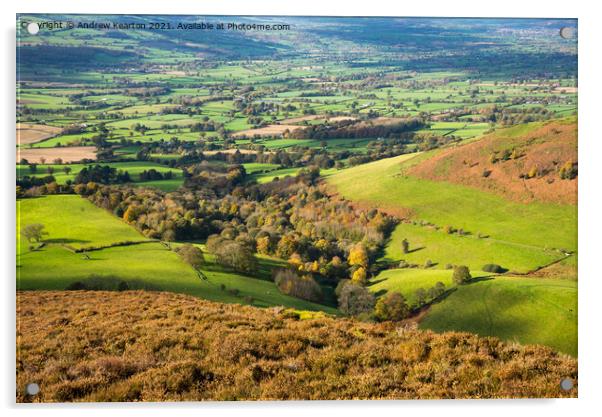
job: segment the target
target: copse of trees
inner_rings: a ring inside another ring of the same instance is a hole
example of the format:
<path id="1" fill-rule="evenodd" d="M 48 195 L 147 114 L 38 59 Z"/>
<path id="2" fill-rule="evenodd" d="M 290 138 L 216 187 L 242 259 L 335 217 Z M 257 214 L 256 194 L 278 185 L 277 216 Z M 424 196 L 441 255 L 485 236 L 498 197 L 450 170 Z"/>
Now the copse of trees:
<path id="1" fill-rule="evenodd" d="M 142 171 L 139 176 L 141 182 L 142 181 L 152 181 L 168 179 L 172 179 L 173 175 L 172 171 L 167 171 L 169 172 L 162 173 L 153 168 L 150 168 L 152 169 Z"/>
<path id="2" fill-rule="evenodd" d="M 235 190 L 230 196 L 217 197 L 209 190 L 204 190 L 168 193 L 168 203 L 163 193 L 157 190 L 132 188 L 76 185 L 75 191 L 86 196 L 97 205 L 114 212 L 136 227 L 149 238 L 161 238 L 165 240 L 198 240 L 228 230 L 229 236 L 222 236 L 234 240 L 243 234 L 253 241 L 248 249 L 287 260 L 296 252 L 301 272 L 318 273 L 334 281 L 348 277 L 361 266 L 367 273 L 370 256 L 366 257 L 366 253 L 374 253 L 384 244 L 386 236 L 396 223 L 395 219 L 376 210 L 363 211 L 352 207 L 348 202 L 328 197 L 319 187 L 306 185 L 292 179 L 288 184 L 284 181 L 276 187 L 270 184 L 266 187 L 241 188 Z M 349 271 L 346 261 L 349 252 L 362 241 L 362 260 Z M 174 231 L 166 235 L 167 230 Z"/>
<path id="3" fill-rule="evenodd" d="M 503 273 L 507 271 L 507 269 L 506 269 L 501 266 L 497 264 L 485 264 L 481 269 L 486 272 L 499 273 Z"/>
<path id="4" fill-rule="evenodd" d="M 460 265 L 458 266 L 454 266 L 453 272 L 452 279 L 454 283 L 460 285 L 468 283 L 472 278 L 468 267 L 464 265 Z"/>
<path id="5" fill-rule="evenodd" d="M 34 187 L 40 187 L 51 183 L 56 182 L 55 177 L 51 175 L 49 175 L 42 177 L 30 176 L 26 176 L 18 177 L 16 183 L 17 186 L 24 190 L 30 189 Z"/>
<path id="6" fill-rule="evenodd" d="M 410 309 L 404 296 L 397 292 L 391 292 L 379 298 L 374 309 L 374 315 L 377 320 L 382 321 L 400 321 L 408 317 L 410 313 Z"/>
<path id="7" fill-rule="evenodd" d="M 375 297 L 369 290 L 362 286 L 349 282 L 345 282 L 339 290 L 338 302 L 339 310 L 347 315 L 354 316 L 372 312 L 375 305 Z"/>
<path id="8" fill-rule="evenodd" d="M 219 127 L 223 127 L 223 125 L 210 120 L 207 120 L 207 121 L 195 123 L 196 124 L 191 125 L 190 130 L 192 132 L 211 132 L 216 131 Z"/>
<path id="9" fill-rule="evenodd" d="M 315 139 L 319 140 L 324 139 L 349 138 L 383 138 L 399 136 L 400 134 L 421 129 L 426 127 L 426 123 L 420 118 L 414 118 L 391 124 L 366 122 L 354 120 L 345 120 L 337 122 L 313 125 L 292 131 L 289 136 L 298 139 Z"/>
<path id="10" fill-rule="evenodd" d="M 223 266 L 233 269 L 237 271 L 251 274 L 257 272 L 258 264 L 256 258 L 249 248 L 238 242 L 221 237 L 217 235 L 211 235 L 207 241 L 207 248 L 215 257 L 216 262 Z"/>
<path id="11" fill-rule="evenodd" d="M 505 125 L 513 125 L 543 120 L 547 120 L 553 117 L 554 113 L 543 107 L 511 107 L 501 104 L 495 104 L 495 105 L 483 108 L 480 112 L 480 120 Z M 517 97 L 518 98 L 513 99 L 513 104 L 521 104 L 521 101 L 526 99 Z"/>
<path id="12" fill-rule="evenodd" d="M 230 164 L 256 163 L 267 163 L 279 165 L 283 167 L 306 167 L 315 166 L 325 169 L 334 167 L 339 162 L 339 168 L 343 160 L 348 160 L 350 165 L 354 165 L 400 155 L 410 151 L 406 144 L 414 143 L 422 147 L 425 142 L 433 138 L 416 135 L 414 131 L 408 131 L 392 137 L 380 138 L 367 144 L 367 154 L 354 154 L 348 150 L 342 150 L 332 151 L 327 148 L 328 140 L 322 140 L 323 147 L 315 148 L 299 145 L 267 152 L 264 145 L 251 143 L 241 146 L 247 149 L 258 151 L 253 153 L 242 153 L 238 149 L 234 152 L 226 152 L 236 143 L 227 141 L 219 145 L 210 140 L 202 140 L 195 142 L 184 142 L 175 137 L 166 142 L 162 140 L 149 143 L 144 143 L 122 140 L 122 145 L 134 144 L 143 147 L 137 156 L 138 160 L 150 160 L 150 154 L 181 154 L 178 159 L 167 161 L 158 159 L 154 162 L 168 164 L 173 167 L 187 167 L 193 164 L 197 164 L 205 160 L 220 161 Z M 211 154 L 203 153 L 206 151 L 219 151 Z M 449 137 L 439 138 L 447 142 Z M 439 142 L 427 146 L 439 146 Z M 200 132 L 201 137 L 206 132 Z"/>
<path id="13" fill-rule="evenodd" d="M 45 227 L 43 224 L 35 223 L 33 224 L 29 224 L 22 227 L 21 232 L 22 236 L 29 242 L 39 242 L 42 240 L 43 236 L 49 233 L 45 231 Z"/>
<path id="14" fill-rule="evenodd" d="M 211 189 L 216 195 L 224 197 L 231 195 L 236 187 L 242 185 L 246 177 L 246 171 L 243 165 L 219 166 L 211 166 L 202 163 L 189 166 L 183 170 L 185 181 L 184 185 L 188 188 L 195 189 Z"/>
<path id="15" fill-rule="evenodd" d="M 118 184 L 131 182 L 130 174 L 126 171 L 118 170 L 115 168 L 108 165 L 98 165 L 85 167 L 80 170 L 72 183 L 79 184 L 85 184 L 92 182 L 103 184 Z"/>
<path id="16" fill-rule="evenodd" d="M 186 244 L 182 246 L 175 249 L 175 251 L 183 260 L 194 268 L 199 269 L 205 262 L 203 253 L 201 249 L 191 244 Z"/>
<path id="17" fill-rule="evenodd" d="M 282 293 L 313 302 L 321 302 L 323 299 L 323 294 L 320 286 L 311 275 L 308 274 L 300 276 L 295 272 L 289 269 L 281 269 L 276 271 L 274 278 L 274 282 Z"/>

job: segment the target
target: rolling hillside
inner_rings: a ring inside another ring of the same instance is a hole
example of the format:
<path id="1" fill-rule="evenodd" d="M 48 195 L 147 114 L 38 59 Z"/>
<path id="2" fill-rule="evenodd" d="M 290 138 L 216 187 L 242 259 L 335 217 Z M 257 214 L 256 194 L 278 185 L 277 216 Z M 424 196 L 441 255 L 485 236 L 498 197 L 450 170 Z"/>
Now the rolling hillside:
<path id="1" fill-rule="evenodd" d="M 283 262 L 264 256 L 257 256 L 260 269 L 254 277 L 219 266 L 209 253 L 206 257 L 207 261 L 201 269 L 204 279 L 172 250 L 156 240 L 147 239 L 132 227 L 111 214 L 97 207 L 82 197 L 74 195 L 57 195 L 17 201 L 18 224 L 17 285 L 18 290 L 63 290 L 75 284 L 90 282 L 102 289 L 114 289 L 124 280 L 130 288 L 170 291 L 188 294 L 214 301 L 249 304 L 263 307 L 281 305 L 300 310 L 321 311 L 338 314 L 333 306 L 319 304 L 282 294 L 271 279 L 271 270 Z M 43 245 L 28 244 L 20 234 L 21 229 L 28 224 L 43 224 L 47 233 Z"/>
<path id="2" fill-rule="evenodd" d="M 409 175 L 425 179 L 450 182 L 456 184 L 465 185 L 500 195 L 510 200 L 526 203 L 537 202 L 575 205 L 577 200 L 577 181 L 559 178 L 559 171 L 564 165 L 577 162 L 577 125 L 575 119 L 564 119 L 557 121 L 535 123 L 499 130 L 473 142 L 444 150 L 414 166 L 407 171 Z M 535 175 L 531 178 L 520 178 L 531 173 Z"/>
<path id="3" fill-rule="evenodd" d="M 577 356 L 577 284 L 575 280 L 561 279 L 542 279 L 493 275 L 477 271 L 471 273 L 475 281 L 467 285 L 455 286 L 452 281 L 452 271 L 431 269 L 394 269 L 384 271 L 374 278 L 368 288 L 378 296 L 390 292 L 399 292 L 411 303 L 416 302 L 416 291 L 421 288 L 426 290 L 441 281 L 449 291 L 440 301 L 435 303 L 418 317 L 420 328 L 433 330 L 438 332 L 449 331 L 465 331 L 484 336 L 494 336 L 503 340 L 545 345 L 572 356 Z"/>
<path id="4" fill-rule="evenodd" d="M 505 340 L 544 344 L 572 355 L 577 355 L 577 302 L 576 263 L 577 180 L 560 177 L 561 168 L 569 162 L 576 167 L 576 123 L 574 119 L 562 119 L 549 122 L 532 123 L 499 130 L 482 138 L 419 154 L 404 155 L 338 171 L 326 179 L 332 190 L 362 206 L 382 208 L 402 218 L 391 235 L 380 260 L 390 268 L 400 265 L 399 269 L 385 269 L 370 280 L 369 289 L 378 296 L 398 291 L 411 303 L 416 302 L 416 290 L 427 290 L 441 281 L 448 291 L 445 297 L 423 311 L 417 319 L 421 328 L 439 331 L 468 331 L 484 336 L 495 336 Z M 467 265 L 476 280 L 468 285 L 455 286 L 452 281 L 451 265 Z M 480 271 L 487 264 L 501 265 L 505 275 L 487 274 Z M 532 178 L 519 176 L 531 172 L 534 166 L 538 168 Z M 404 241 L 410 246 L 405 250 Z"/>
<path id="5" fill-rule="evenodd" d="M 558 169 L 576 154 L 575 122 L 564 121 L 544 124 L 534 123 L 515 128 L 503 129 L 489 136 L 461 145 L 419 154 L 410 154 L 378 161 L 339 171 L 326 179 L 335 192 L 363 206 L 380 207 L 405 219 L 394 233 L 386 251 L 386 258 L 393 260 L 401 259 L 401 240 L 406 237 L 415 250 L 405 256 L 410 260 L 423 261 L 429 259 L 442 265 L 462 262 L 476 268 L 486 263 L 497 263 L 517 272 L 526 272 L 564 258 L 566 251 L 576 250 L 576 180 L 559 179 Z M 530 171 L 532 166 L 538 165 L 542 176 L 529 179 L 519 179 L 519 173 Z M 491 154 L 500 159 L 504 149 L 511 155 L 514 148 L 516 158 L 490 163 Z M 491 171 L 487 178 L 483 177 L 483 169 Z M 536 192 L 524 191 L 525 185 Z M 530 197 L 526 203 L 520 195 Z M 566 151 L 568 156 L 560 156 Z"/>

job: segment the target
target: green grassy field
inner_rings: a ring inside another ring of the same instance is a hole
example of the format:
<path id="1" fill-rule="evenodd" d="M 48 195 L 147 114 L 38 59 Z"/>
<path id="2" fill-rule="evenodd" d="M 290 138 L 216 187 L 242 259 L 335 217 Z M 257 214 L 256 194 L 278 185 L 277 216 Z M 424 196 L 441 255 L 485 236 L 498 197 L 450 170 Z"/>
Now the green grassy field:
<path id="1" fill-rule="evenodd" d="M 467 265 L 472 269 L 480 269 L 486 264 L 497 264 L 512 271 L 523 273 L 548 264 L 564 256 L 559 252 L 521 244 L 486 238 L 479 238 L 474 235 L 461 236 L 457 234 L 447 234 L 443 229 L 437 230 L 431 227 L 408 223 L 400 223 L 395 228 L 386 247 L 384 259 L 390 261 L 404 260 L 408 262 L 423 265 L 427 260 L 431 260 L 437 268 L 444 268 L 446 264 L 456 265 L 461 264 Z M 407 239 L 410 245 L 410 253 L 404 254 L 402 248 L 402 239 Z"/>
<path id="2" fill-rule="evenodd" d="M 274 178 L 278 177 L 279 178 L 283 178 L 287 176 L 295 176 L 300 169 L 301 168 L 281 168 L 283 169 L 278 169 L 267 172 L 256 172 L 250 176 L 251 178 L 256 180 L 260 184 L 271 182 Z"/>
<path id="3" fill-rule="evenodd" d="M 379 208 L 396 210 L 407 209 L 413 218 L 428 221 L 442 227 L 448 225 L 462 229 L 475 235 L 479 233 L 489 236 L 493 239 L 540 248 L 561 248 L 575 251 L 577 243 L 576 229 L 577 209 L 573 206 L 533 203 L 527 205 L 508 201 L 501 197 L 468 187 L 447 183 L 424 180 L 406 176 L 402 173 L 403 163 L 409 163 L 415 155 L 409 154 L 382 160 L 339 171 L 327 179 L 343 197 L 372 205 Z"/>
<path id="4" fill-rule="evenodd" d="M 441 303 L 434 305 L 420 324 L 421 328 L 431 329 L 440 332 L 451 330 L 472 332 L 484 336 L 495 336 L 505 340 L 516 341 L 523 344 L 542 344 L 577 357 L 577 283 L 571 280 L 535 279 L 516 277 L 496 277 L 495 279 L 482 281 L 460 287 Z"/>
<path id="5" fill-rule="evenodd" d="M 262 173 L 266 173 L 270 171 L 273 171 L 279 168 L 279 164 L 261 163 L 246 163 L 242 165 L 246 168 L 245 169 L 247 174 Z"/>
<path id="6" fill-rule="evenodd" d="M 163 191 L 169 192 L 177 190 L 183 183 L 183 178 L 172 178 L 174 179 L 162 180 L 149 181 L 137 182 L 133 184 L 146 187 L 154 187 L 159 189 Z"/>
<path id="7" fill-rule="evenodd" d="M 82 197 L 75 195 L 59 195 L 17 200 L 17 237 L 19 241 L 19 252 L 27 247 L 27 242 L 21 238 L 20 232 L 23 227 L 29 224 L 38 223 L 43 224 L 48 235 L 43 238 L 48 243 L 64 243 L 76 248 L 83 248 L 91 246 L 106 246 L 118 242 L 139 242 L 148 240 L 134 229 L 108 212 L 98 208 Z"/>
<path id="8" fill-rule="evenodd" d="M 82 197 L 71 195 L 60 195 L 18 200 L 17 205 L 18 226 L 17 279 L 17 288 L 23 290 L 48 289 L 64 289 L 73 282 L 85 280 L 92 275 L 117 278 L 136 283 L 140 287 L 188 294 L 215 301 L 248 304 L 265 307 L 281 305 L 299 310 L 322 311 L 337 315 L 335 307 L 310 302 L 282 294 L 270 279 L 271 269 L 281 263 L 271 258 L 258 256 L 259 270 L 256 276 L 249 276 L 226 269 L 216 264 L 209 253 L 206 257 L 207 263 L 202 269 L 208 280 L 204 280 L 174 252 L 157 242 L 140 243 L 134 245 L 113 247 L 85 252 L 89 259 L 81 253 L 75 253 L 62 246 L 63 243 L 78 248 L 93 246 L 108 246 L 121 241 L 143 242 L 148 241 L 134 229 L 106 211 L 96 207 Z M 34 223 L 42 223 L 48 233 L 44 247 L 32 251 L 19 234 L 20 227 Z M 227 290 L 239 290 L 237 295 Z M 222 283 L 227 289 L 221 289 Z"/>
<path id="9" fill-rule="evenodd" d="M 457 286 L 452 283 L 452 270 L 422 269 L 393 269 L 384 271 L 371 280 L 368 288 L 379 297 L 389 292 L 398 292 L 404 295 L 410 305 L 416 302 L 416 290 L 420 288 L 427 290 L 440 281 L 450 290 L 448 297 L 432 305 L 420 323 L 420 327 L 440 332 L 449 331 L 466 331 L 485 336 L 492 336 L 525 344 L 543 344 L 574 356 L 577 356 L 577 281 L 568 279 L 530 278 L 506 276 L 498 276 L 480 271 L 471 271 L 471 275 L 477 280 L 466 285 Z"/>
<path id="10" fill-rule="evenodd" d="M 147 161 L 137 161 L 133 162 L 121 162 L 99 163 L 103 166 L 107 165 L 118 170 L 127 171 L 135 185 L 154 186 L 165 191 L 171 191 L 176 189 L 183 184 L 183 180 L 182 171 L 177 168 L 170 168 L 163 165 Z M 38 164 L 35 172 L 32 172 L 29 166 L 18 164 L 16 170 L 17 177 L 30 176 L 34 176 L 41 177 L 49 175 L 54 176 L 57 183 L 63 184 L 68 180 L 73 181 L 77 175 L 82 169 L 97 164 L 64 164 L 60 165 L 54 164 Z M 171 171 L 173 179 L 150 181 L 140 181 L 139 177 L 142 172 L 153 169 L 163 174 Z M 68 166 L 71 170 L 68 174 L 64 170 Z M 49 167 L 53 171 L 51 175 L 48 170 Z"/>
<path id="11" fill-rule="evenodd" d="M 109 279 L 117 277 L 142 288 L 168 291 L 187 294 L 214 301 L 231 303 L 252 304 L 256 306 L 266 307 L 280 305 L 300 310 L 323 311 L 333 314 L 337 313 L 335 308 L 310 302 L 282 294 L 272 281 L 248 276 L 227 270 L 212 262 L 209 255 L 207 265 L 201 269 L 208 279 L 203 281 L 190 266 L 184 263 L 176 253 L 168 250 L 159 243 L 147 243 L 122 247 L 113 247 L 96 251 L 86 252 L 90 259 L 85 259 L 82 254 L 75 253 L 56 245 L 49 245 L 37 251 L 22 250 L 17 260 L 17 289 L 22 290 L 62 290 L 75 281 L 86 281 L 92 274 Z M 270 266 L 270 261 L 259 259 L 264 269 Z M 233 295 L 229 290 L 238 290 L 238 295 Z M 219 288 L 222 283 L 226 290 Z"/>
<path id="12" fill-rule="evenodd" d="M 438 282 L 445 284 L 446 288 L 450 288 L 454 286 L 452 279 L 453 270 L 425 269 L 409 268 L 407 269 L 396 269 L 384 270 L 370 281 L 368 288 L 378 296 L 388 292 L 399 292 L 404 296 L 410 305 L 416 302 L 415 291 L 421 288 L 427 290 L 432 287 Z M 470 271 L 473 278 L 485 277 L 492 274 L 480 271 Z"/>

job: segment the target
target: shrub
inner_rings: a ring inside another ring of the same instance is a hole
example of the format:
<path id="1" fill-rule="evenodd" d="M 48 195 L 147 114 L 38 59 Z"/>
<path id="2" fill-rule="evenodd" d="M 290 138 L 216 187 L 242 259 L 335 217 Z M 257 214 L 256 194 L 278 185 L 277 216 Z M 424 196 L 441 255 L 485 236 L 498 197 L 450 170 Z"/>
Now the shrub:
<path id="1" fill-rule="evenodd" d="M 124 280 L 117 276 L 109 275 L 103 275 L 91 274 L 86 279 L 70 283 L 65 289 L 69 291 L 85 290 L 92 291 L 115 291 L 138 290 L 156 291 L 161 289 L 160 288 L 146 282 L 139 280 Z"/>
<path id="2" fill-rule="evenodd" d="M 339 281 L 335 289 L 335 294 L 337 297 L 338 298 L 340 296 L 343 289 L 347 284 L 351 283 L 351 280 L 347 279 L 343 279 Z"/>
<path id="3" fill-rule="evenodd" d="M 349 265 L 353 266 L 357 266 L 365 268 L 368 266 L 369 259 L 368 258 L 368 254 L 366 250 L 363 245 L 359 244 L 352 248 L 349 254 L 348 261 Z"/>
<path id="4" fill-rule="evenodd" d="M 191 265 L 193 268 L 198 269 L 204 264 L 204 257 L 203 253 L 201 249 L 191 244 L 185 244 L 175 250 L 178 255 L 187 263 Z"/>
<path id="5" fill-rule="evenodd" d="M 437 282 L 435 285 L 428 290 L 428 295 L 432 300 L 437 298 L 444 294 L 445 292 L 445 285 L 441 282 Z"/>
<path id="6" fill-rule="evenodd" d="M 409 252 L 409 242 L 408 240 L 404 238 L 402 242 L 402 249 L 404 254 L 410 253 Z"/>
<path id="7" fill-rule="evenodd" d="M 502 151 L 501 158 L 502 160 L 506 161 L 510 159 L 512 155 L 512 152 L 508 149 L 506 149 Z"/>
<path id="8" fill-rule="evenodd" d="M 423 288 L 418 288 L 415 292 L 416 302 L 419 307 L 423 306 L 426 302 L 427 296 L 427 291 Z"/>
<path id="9" fill-rule="evenodd" d="M 21 229 L 21 234 L 30 242 L 40 242 L 43 236 L 49 234 L 44 230 L 45 226 L 43 224 L 39 224 L 29 224 L 25 226 Z"/>
<path id="10" fill-rule="evenodd" d="M 508 270 L 499 265 L 495 264 L 487 264 L 482 267 L 482 270 L 486 272 L 497 273 L 503 273 L 507 271 Z"/>
<path id="11" fill-rule="evenodd" d="M 366 285 L 367 275 L 366 271 L 364 267 L 360 267 L 354 271 L 352 277 L 352 282 L 359 285 Z"/>
<path id="12" fill-rule="evenodd" d="M 77 281 L 70 283 L 65 289 L 68 291 L 76 291 L 85 290 L 87 289 L 85 284 L 83 282 L 79 281 Z"/>
<path id="13" fill-rule="evenodd" d="M 578 173 L 578 169 L 577 164 L 572 162 L 573 161 L 567 161 L 560 169 L 559 171 L 559 175 L 561 179 L 567 179 L 571 180 L 577 177 Z"/>
<path id="14" fill-rule="evenodd" d="M 453 282 L 460 285 L 463 284 L 467 283 L 472 277 L 471 275 L 468 267 L 464 265 L 459 265 L 461 266 L 455 266 L 454 269 L 452 278 Z"/>
<path id="15" fill-rule="evenodd" d="M 361 286 L 351 283 L 349 283 L 343 287 L 338 298 L 339 308 L 344 314 L 353 316 L 372 311 L 375 303 L 375 298 L 373 294 L 365 288 Z"/>
<path id="16" fill-rule="evenodd" d="M 558 381 L 566 377 L 578 380 L 577 360 L 546 347 L 502 342 L 496 338 L 456 332 L 440 334 L 387 324 L 371 324 L 323 315 L 311 320 L 299 320 L 299 313 L 283 311 L 217 303 L 173 293 L 150 294 L 139 292 L 112 293 L 24 291 L 18 297 L 21 325 L 17 345 L 19 363 L 16 369 L 16 402 L 54 402 L 67 399 L 74 401 L 176 401 L 200 399 L 209 400 L 283 400 L 293 398 L 319 398 L 323 400 L 400 398 L 439 398 L 449 396 L 467 398 L 478 396 L 482 398 L 578 396 L 577 386 L 567 393 L 559 389 Z M 36 397 L 28 396 L 24 388 L 30 381 L 41 381 L 42 390 Z M 57 332 L 56 326 L 39 326 L 42 319 L 49 323 L 73 323 L 60 328 L 60 343 L 51 336 Z M 398 380 L 408 381 L 400 391 Z M 170 315 L 178 309 L 184 310 L 181 315 Z"/>
<path id="17" fill-rule="evenodd" d="M 404 297 L 399 293 L 393 292 L 381 297 L 376 304 L 374 311 L 375 317 L 380 321 L 399 321 L 409 317 L 410 310 Z"/>
<path id="18" fill-rule="evenodd" d="M 294 271 L 287 269 L 282 269 L 276 273 L 275 282 L 280 291 L 285 294 L 310 301 L 316 302 L 320 302 L 323 298 L 322 290 L 318 283 L 309 275 L 299 276 Z"/>
<path id="19" fill-rule="evenodd" d="M 450 234 L 452 234 L 456 232 L 456 230 L 453 226 L 447 225 L 444 228 L 445 233 Z"/>

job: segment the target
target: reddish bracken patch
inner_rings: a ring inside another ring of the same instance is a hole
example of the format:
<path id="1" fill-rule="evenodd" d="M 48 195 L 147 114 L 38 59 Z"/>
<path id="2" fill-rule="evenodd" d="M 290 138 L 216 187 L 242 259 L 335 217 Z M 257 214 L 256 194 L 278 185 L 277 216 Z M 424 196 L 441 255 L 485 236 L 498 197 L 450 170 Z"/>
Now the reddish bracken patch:
<path id="1" fill-rule="evenodd" d="M 478 141 L 447 149 L 411 168 L 409 174 L 425 179 L 449 182 L 473 187 L 500 195 L 515 201 L 524 202 L 540 202 L 566 204 L 577 204 L 577 178 L 569 179 L 561 179 L 561 169 L 572 164 L 576 171 L 577 157 L 577 123 L 550 122 L 542 126 L 538 125 L 525 134 L 513 136 L 505 135 L 503 131 L 495 132 Z"/>

